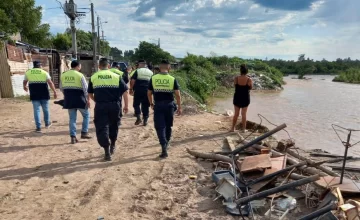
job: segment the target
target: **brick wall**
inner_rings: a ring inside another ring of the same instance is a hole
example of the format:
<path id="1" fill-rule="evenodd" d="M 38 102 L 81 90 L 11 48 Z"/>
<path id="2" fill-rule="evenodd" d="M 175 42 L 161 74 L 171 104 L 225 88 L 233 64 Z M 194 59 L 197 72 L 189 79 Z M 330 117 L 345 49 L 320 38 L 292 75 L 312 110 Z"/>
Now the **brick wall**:
<path id="1" fill-rule="evenodd" d="M 19 62 L 8 60 L 8 64 L 10 67 L 10 73 L 13 74 L 19 74 L 24 75 L 27 70 L 31 68 L 32 68 L 32 63 L 28 63 L 27 61 L 23 62 Z"/>
<path id="2" fill-rule="evenodd" d="M 14 46 L 7 44 L 6 46 L 8 58 L 11 61 L 24 62 L 24 54 L 22 49 L 20 48 L 18 48 Z"/>
<path id="3" fill-rule="evenodd" d="M 48 56 L 47 55 L 33 54 L 32 55 L 32 60 L 35 61 L 40 61 L 43 67 L 48 66 L 49 66 L 48 60 Z"/>

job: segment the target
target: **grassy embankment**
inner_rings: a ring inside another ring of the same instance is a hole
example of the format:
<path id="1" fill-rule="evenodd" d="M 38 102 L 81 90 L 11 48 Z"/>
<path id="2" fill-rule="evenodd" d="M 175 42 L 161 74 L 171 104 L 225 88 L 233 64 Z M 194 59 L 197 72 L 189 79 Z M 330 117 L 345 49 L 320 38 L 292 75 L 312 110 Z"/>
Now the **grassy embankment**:
<path id="1" fill-rule="evenodd" d="M 235 75 L 239 74 L 238 68 L 235 69 L 227 66 L 217 66 L 212 63 L 209 58 L 189 54 L 189 55 L 182 60 L 184 66 L 180 69 L 176 70 L 171 73 L 179 81 L 182 91 L 190 95 L 198 101 L 202 103 L 207 103 L 209 97 L 223 97 L 233 92 L 233 80 Z M 283 84 L 283 74 L 278 69 L 274 68 L 259 60 L 242 60 L 242 62 L 247 64 L 249 68 L 249 73 L 257 75 L 261 79 L 262 87 L 270 90 L 279 87 Z"/>
<path id="2" fill-rule="evenodd" d="M 336 76 L 333 81 L 336 82 L 343 82 L 347 83 L 360 84 L 360 69 L 355 68 L 351 68 L 341 73 L 339 74 L 341 75 Z"/>

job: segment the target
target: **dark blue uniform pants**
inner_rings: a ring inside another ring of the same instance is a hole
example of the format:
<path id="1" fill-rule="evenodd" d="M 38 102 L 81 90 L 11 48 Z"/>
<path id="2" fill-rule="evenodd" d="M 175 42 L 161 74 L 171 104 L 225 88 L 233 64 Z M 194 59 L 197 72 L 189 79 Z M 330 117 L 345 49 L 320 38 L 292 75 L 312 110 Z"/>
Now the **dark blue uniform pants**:
<path id="1" fill-rule="evenodd" d="M 147 95 L 147 88 L 145 89 L 137 89 L 134 94 L 134 99 L 133 106 L 135 111 L 135 115 L 139 116 L 139 115 L 143 114 L 143 118 L 148 118 L 149 116 L 149 110 L 150 104 Z M 141 110 L 140 108 L 141 105 Z"/>
<path id="2" fill-rule="evenodd" d="M 175 106 L 173 102 L 166 102 L 164 103 L 160 102 L 156 102 L 154 108 L 154 123 L 155 127 L 158 137 L 159 141 L 162 146 L 166 144 L 170 141 L 172 132 L 174 113 Z"/>
<path id="3" fill-rule="evenodd" d="M 106 147 L 110 146 L 110 140 L 112 144 L 113 143 L 117 140 L 118 132 L 120 121 L 120 111 L 121 109 L 120 102 L 112 102 L 108 103 L 96 103 L 95 105 L 94 116 L 94 122 L 96 130 L 96 134 L 98 142 L 101 147 Z"/>

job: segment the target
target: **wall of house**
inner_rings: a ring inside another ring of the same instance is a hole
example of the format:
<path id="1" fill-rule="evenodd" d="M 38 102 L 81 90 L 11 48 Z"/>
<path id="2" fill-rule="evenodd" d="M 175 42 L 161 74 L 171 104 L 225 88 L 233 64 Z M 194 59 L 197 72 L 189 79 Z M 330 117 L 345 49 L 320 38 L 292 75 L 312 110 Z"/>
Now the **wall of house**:
<path id="1" fill-rule="evenodd" d="M 81 72 L 82 73 L 83 73 L 85 77 L 91 77 L 91 76 L 93 72 L 93 61 L 91 60 L 80 60 L 80 63 L 82 67 Z"/>
<path id="2" fill-rule="evenodd" d="M 13 92 L 14 97 L 29 95 L 28 93 L 24 91 L 23 86 L 24 75 L 16 74 L 14 75 L 11 76 L 11 77 Z"/>

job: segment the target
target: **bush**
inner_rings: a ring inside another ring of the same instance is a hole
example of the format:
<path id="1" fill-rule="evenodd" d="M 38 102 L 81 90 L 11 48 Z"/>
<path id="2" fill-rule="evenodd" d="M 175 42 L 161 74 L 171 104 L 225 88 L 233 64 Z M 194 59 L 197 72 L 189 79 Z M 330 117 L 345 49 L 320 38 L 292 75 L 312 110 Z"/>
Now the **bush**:
<path id="1" fill-rule="evenodd" d="M 360 84 L 360 69 L 355 68 L 351 68 L 343 72 L 339 75 L 335 77 L 333 81 L 336 82 L 340 82 L 353 83 Z"/>

